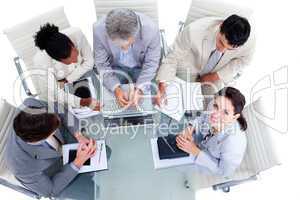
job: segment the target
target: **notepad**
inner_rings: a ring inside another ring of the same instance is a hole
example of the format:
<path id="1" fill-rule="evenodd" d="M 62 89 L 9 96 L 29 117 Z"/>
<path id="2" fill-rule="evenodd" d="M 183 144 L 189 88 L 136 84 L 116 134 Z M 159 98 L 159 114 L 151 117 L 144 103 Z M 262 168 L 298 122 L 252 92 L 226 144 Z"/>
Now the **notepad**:
<path id="1" fill-rule="evenodd" d="M 152 138 L 150 141 L 151 145 L 153 160 L 155 170 L 156 169 L 173 167 L 183 165 L 193 164 L 195 159 L 195 157 L 191 155 L 184 157 L 168 159 L 160 159 L 159 157 L 159 153 L 158 149 L 157 140 L 159 138 Z"/>
<path id="2" fill-rule="evenodd" d="M 172 81 L 167 83 L 166 92 L 166 104 L 163 102 L 160 107 L 156 105 L 155 108 L 159 111 L 178 121 L 180 121 L 186 111 L 201 110 L 203 110 L 203 100 L 204 98 L 202 94 L 201 84 L 198 82 L 187 82 L 177 77 Z"/>
<path id="3" fill-rule="evenodd" d="M 90 172 L 94 171 L 98 171 L 108 169 L 107 160 L 106 150 L 105 141 L 103 140 L 99 140 L 95 143 L 97 143 L 97 148 L 95 156 L 87 160 L 81 168 L 79 172 L 80 173 Z M 63 158 L 63 165 L 73 162 L 76 157 L 77 149 L 79 144 L 77 143 L 73 143 L 75 144 L 67 144 L 62 146 Z"/>

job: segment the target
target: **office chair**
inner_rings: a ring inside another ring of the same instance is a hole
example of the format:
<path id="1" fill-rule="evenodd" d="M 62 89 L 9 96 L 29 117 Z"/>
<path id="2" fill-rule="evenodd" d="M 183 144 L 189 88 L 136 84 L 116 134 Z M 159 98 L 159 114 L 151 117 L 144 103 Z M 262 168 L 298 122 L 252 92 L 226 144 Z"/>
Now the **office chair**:
<path id="1" fill-rule="evenodd" d="M 248 127 L 245 133 L 247 137 L 247 148 L 242 162 L 240 166 L 231 177 L 225 178 L 197 173 L 191 182 L 195 183 L 193 186 L 196 190 L 199 189 L 211 187 L 215 190 L 221 190 L 225 192 L 229 192 L 231 187 L 252 180 L 256 180 L 259 173 L 280 164 L 276 151 L 275 145 L 272 141 L 272 135 L 276 134 L 277 132 L 267 125 L 263 120 L 258 117 L 258 113 L 264 113 L 265 107 L 266 109 L 268 105 L 261 99 L 259 99 L 249 105 L 244 109 L 243 114 L 247 121 Z M 196 179 L 198 181 L 193 181 Z"/>
<path id="2" fill-rule="evenodd" d="M 69 22 L 65 14 L 63 6 L 57 8 L 45 13 L 19 24 L 12 27 L 4 30 L 4 33 L 13 47 L 17 55 L 18 56 L 14 58 L 14 62 L 21 80 L 23 88 L 24 88 L 26 95 L 33 97 L 39 96 L 37 94 L 33 94 L 32 89 L 29 88 L 28 84 L 28 80 L 27 78 L 30 74 L 30 72 L 33 68 L 33 58 L 37 50 L 34 44 L 34 39 L 33 37 L 41 25 L 45 24 L 46 22 L 53 23 L 58 26 L 60 30 L 70 27 Z M 22 67 L 21 60 L 25 63 L 25 67 Z"/>
<path id="3" fill-rule="evenodd" d="M 128 8 L 133 10 L 144 14 L 150 17 L 153 21 L 159 25 L 158 8 L 157 4 L 157 0 L 94 0 L 95 8 L 97 19 L 98 20 L 104 15 L 108 13 L 111 10 L 117 8 Z M 168 46 L 166 40 L 165 31 L 162 29 L 160 29 L 161 51 L 161 58 L 165 57 L 167 55 L 168 51 Z"/>
<path id="4" fill-rule="evenodd" d="M 7 139 L 11 133 L 13 119 L 17 112 L 17 109 L 13 106 L 8 103 L 4 100 L 0 98 L 0 139 L 1 137 L 0 144 L 0 184 L 9 188 L 15 191 L 22 193 L 27 196 L 37 199 L 41 199 L 39 195 L 31 191 L 30 191 L 20 184 L 20 182 L 16 180 L 14 176 L 9 170 L 6 165 L 4 154 Z"/>
<path id="5" fill-rule="evenodd" d="M 192 0 L 191 5 L 184 23 L 185 26 L 198 19 L 205 17 L 219 17 L 226 18 L 233 14 L 236 14 L 245 17 L 249 19 L 252 16 L 253 12 L 251 9 L 235 5 L 236 4 L 231 4 L 227 2 L 219 0 Z"/>

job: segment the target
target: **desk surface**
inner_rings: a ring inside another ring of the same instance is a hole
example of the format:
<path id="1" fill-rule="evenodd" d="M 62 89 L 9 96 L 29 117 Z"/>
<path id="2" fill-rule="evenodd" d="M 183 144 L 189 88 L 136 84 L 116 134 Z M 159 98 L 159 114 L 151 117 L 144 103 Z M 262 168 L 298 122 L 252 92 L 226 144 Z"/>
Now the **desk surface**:
<path id="1" fill-rule="evenodd" d="M 187 179 L 186 172 L 192 166 L 182 166 L 163 169 L 154 169 L 150 139 L 157 136 L 157 126 L 162 123 L 157 123 L 157 125 L 138 126 L 103 129 L 96 134 L 88 134 L 96 139 L 105 139 L 107 144 L 112 150 L 110 159 L 108 161 L 108 170 L 100 171 L 96 172 L 93 179 L 95 184 L 99 189 L 95 191 L 94 200 L 104 200 L 128 200 L 140 199 L 149 200 L 180 200 L 182 199 L 191 200 L 195 199 L 195 192 L 193 189 L 185 187 L 185 182 Z M 160 122 L 168 123 L 171 121 L 164 115 L 157 114 L 156 119 Z M 90 123 L 97 123 L 97 118 L 90 119 Z M 182 124 L 176 128 L 181 129 L 183 128 Z"/>
<path id="2" fill-rule="evenodd" d="M 170 123 L 173 124 L 173 131 L 178 132 L 184 128 L 184 119 L 178 124 L 165 115 L 158 112 L 154 117 L 155 125 L 138 126 L 111 128 L 104 128 L 102 116 L 93 117 L 88 119 L 89 128 L 87 130 L 88 136 L 98 139 L 105 139 L 106 143 L 112 150 L 110 159 L 108 161 L 108 170 L 95 172 L 93 178 L 95 190 L 94 200 L 141 200 L 139 199 L 147 200 L 195 200 L 195 190 L 186 187 L 185 182 L 188 179 L 185 172 L 190 170 L 191 166 L 182 166 L 163 169 L 154 169 L 150 139 L 157 136 L 157 129 L 159 125 L 164 124 L 168 126 L 163 133 L 167 133 L 169 129 Z"/>

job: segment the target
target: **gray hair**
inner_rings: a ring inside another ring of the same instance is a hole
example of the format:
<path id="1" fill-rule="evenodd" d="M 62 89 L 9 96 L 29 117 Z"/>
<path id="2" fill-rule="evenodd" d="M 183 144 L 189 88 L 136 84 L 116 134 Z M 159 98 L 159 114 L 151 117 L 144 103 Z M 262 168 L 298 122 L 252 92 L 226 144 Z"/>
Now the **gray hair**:
<path id="1" fill-rule="evenodd" d="M 121 8 L 119 9 L 114 9 L 110 11 L 107 15 L 105 23 L 105 25 L 107 33 L 111 39 L 121 39 L 126 40 L 130 37 L 135 35 L 137 33 L 138 29 L 138 18 L 136 14 L 132 10 L 128 9 Z"/>

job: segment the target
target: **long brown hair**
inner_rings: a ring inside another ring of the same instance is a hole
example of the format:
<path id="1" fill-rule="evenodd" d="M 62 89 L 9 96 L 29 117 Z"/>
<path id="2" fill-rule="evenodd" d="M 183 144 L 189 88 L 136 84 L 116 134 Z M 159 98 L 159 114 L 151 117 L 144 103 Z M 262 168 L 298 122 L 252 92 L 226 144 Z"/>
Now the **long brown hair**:
<path id="1" fill-rule="evenodd" d="M 233 105 L 235 114 L 240 114 L 240 116 L 237 120 L 240 126 L 241 130 L 245 131 L 247 128 L 247 122 L 242 113 L 243 110 L 246 103 L 244 95 L 237 89 L 232 87 L 225 87 L 215 94 L 218 96 L 223 96 L 229 99 Z"/>

